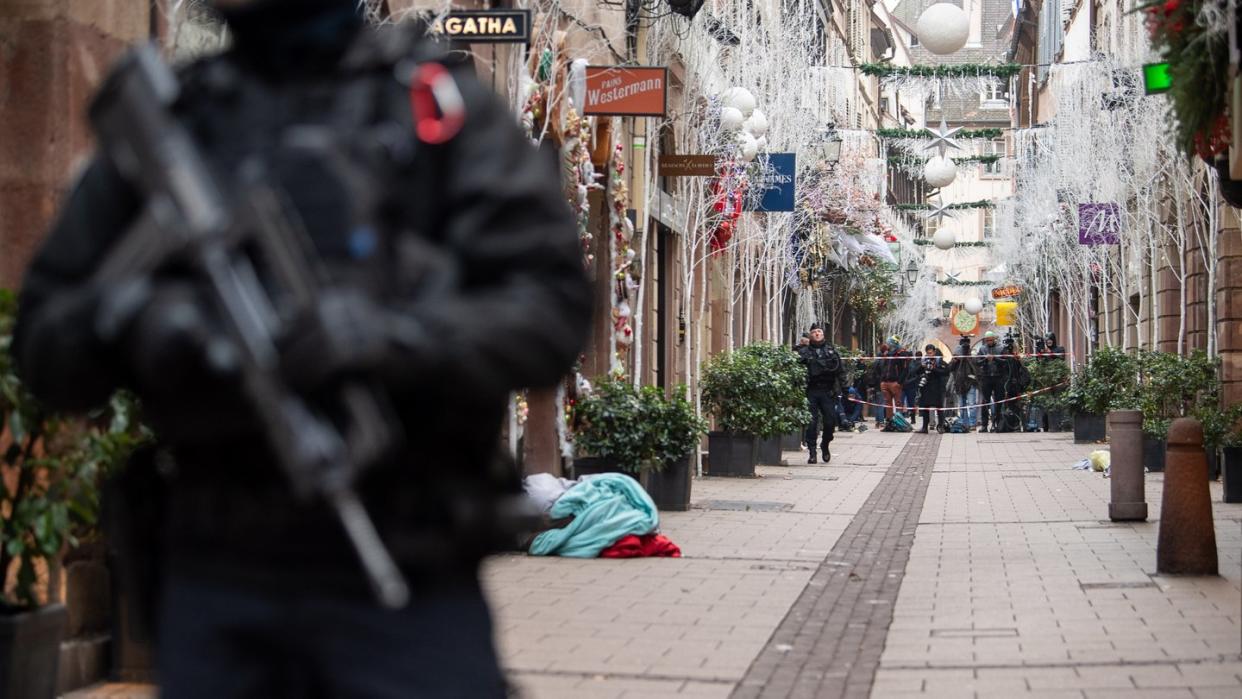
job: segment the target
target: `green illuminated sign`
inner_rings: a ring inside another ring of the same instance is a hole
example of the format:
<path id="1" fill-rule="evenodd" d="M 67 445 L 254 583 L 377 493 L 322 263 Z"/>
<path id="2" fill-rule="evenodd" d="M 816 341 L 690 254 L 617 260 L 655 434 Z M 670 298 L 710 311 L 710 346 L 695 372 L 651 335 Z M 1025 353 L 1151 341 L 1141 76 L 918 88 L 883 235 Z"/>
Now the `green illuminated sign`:
<path id="1" fill-rule="evenodd" d="M 1171 88 L 1172 82 L 1169 72 L 1169 63 L 1159 63 L 1147 64 L 1143 66 L 1143 72 L 1146 94 L 1151 95 L 1166 92 Z"/>

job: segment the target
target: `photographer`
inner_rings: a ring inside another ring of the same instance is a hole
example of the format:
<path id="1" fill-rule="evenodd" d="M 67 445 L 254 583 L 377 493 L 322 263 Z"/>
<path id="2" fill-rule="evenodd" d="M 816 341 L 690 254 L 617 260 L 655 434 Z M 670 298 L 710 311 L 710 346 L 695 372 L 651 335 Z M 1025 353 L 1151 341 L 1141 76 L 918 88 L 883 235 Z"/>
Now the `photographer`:
<path id="1" fill-rule="evenodd" d="M 996 332 L 988 331 L 984 333 L 983 342 L 976 351 L 975 365 L 978 378 L 981 408 L 981 430 L 987 432 L 991 421 L 995 432 L 996 424 L 1000 422 L 999 402 L 1003 397 L 1004 369 L 1001 356 L 1004 352 L 997 342 Z"/>
<path id="2" fill-rule="evenodd" d="M 928 434 L 933 412 L 939 430 L 944 422 L 942 409 L 944 401 L 944 388 L 950 369 L 941 356 L 937 347 L 930 343 L 925 346 L 925 355 L 916 366 L 917 375 L 918 406 L 923 415 L 923 423 L 919 433 Z"/>
<path id="3" fill-rule="evenodd" d="M 997 431 L 1012 432 L 1022 429 L 1022 402 L 1018 399 L 1030 384 L 1030 374 L 1017 355 L 1017 338 L 1010 332 L 1005 336 L 1002 348 L 1004 356 L 1001 360 L 1001 396 L 1005 402 L 996 413 L 998 417 L 995 424 Z"/>
<path id="4" fill-rule="evenodd" d="M 978 407 L 961 407 L 975 405 L 979 398 L 979 385 L 974 362 L 970 357 L 971 350 L 969 337 L 961 337 L 950 365 L 951 385 L 957 397 L 957 404 L 960 408 L 958 416 L 963 426 L 968 430 L 973 430 L 978 422 L 979 411 Z"/>

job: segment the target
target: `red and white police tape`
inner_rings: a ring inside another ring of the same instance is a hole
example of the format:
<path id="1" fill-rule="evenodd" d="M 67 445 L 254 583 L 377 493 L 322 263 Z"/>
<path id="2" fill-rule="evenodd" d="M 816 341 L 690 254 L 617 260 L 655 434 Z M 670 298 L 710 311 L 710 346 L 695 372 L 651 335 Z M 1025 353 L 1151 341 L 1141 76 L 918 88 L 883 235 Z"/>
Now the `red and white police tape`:
<path id="1" fill-rule="evenodd" d="M 1069 384 L 1067 381 L 1053 386 L 1029 392 L 1010 398 L 984 403 L 947 408 L 931 407 L 911 407 L 911 410 L 925 410 L 951 412 L 966 409 L 996 405 L 1023 399 L 1028 397 L 1057 389 Z M 852 398 L 846 398 L 850 402 L 888 409 L 900 410 L 901 406 L 893 404 L 879 404 Z"/>

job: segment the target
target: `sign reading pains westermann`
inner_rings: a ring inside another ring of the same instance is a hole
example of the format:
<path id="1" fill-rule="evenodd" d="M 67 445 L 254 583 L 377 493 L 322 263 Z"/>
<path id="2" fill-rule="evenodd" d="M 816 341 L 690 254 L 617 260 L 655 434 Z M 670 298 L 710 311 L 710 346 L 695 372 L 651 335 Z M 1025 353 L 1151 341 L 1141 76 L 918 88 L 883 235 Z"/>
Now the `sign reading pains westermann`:
<path id="1" fill-rule="evenodd" d="M 587 66 L 586 71 L 586 93 L 584 115 L 651 116 L 665 116 L 667 109 L 667 67 L 615 66 Z"/>
<path id="2" fill-rule="evenodd" d="M 468 43 L 529 43 L 531 10 L 481 10 L 479 11 L 453 11 L 442 17 L 435 20 L 430 33 L 438 34 L 453 40 Z"/>

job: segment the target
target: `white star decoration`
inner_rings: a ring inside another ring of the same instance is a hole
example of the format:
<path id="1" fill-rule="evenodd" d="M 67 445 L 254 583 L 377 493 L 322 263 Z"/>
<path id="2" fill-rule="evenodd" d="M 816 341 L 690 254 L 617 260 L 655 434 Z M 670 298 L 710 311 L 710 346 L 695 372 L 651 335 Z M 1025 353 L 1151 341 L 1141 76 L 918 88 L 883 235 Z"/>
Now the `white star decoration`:
<path id="1" fill-rule="evenodd" d="M 932 207 L 925 216 L 925 220 L 935 219 L 941 223 L 946 215 L 951 218 L 955 215 L 955 211 L 951 209 L 952 205 L 942 202 L 928 202 Z"/>
<path id="2" fill-rule="evenodd" d="M 962 127 L 948 128 L 946 122 L 943 117 L 938 128 L 939 129 L 935 130 L 925 127 L 925 131 L 932 136 L 933 141 L 924 148 L 928 150 L 937 147 L 939 156 L 944 157 L 948 148 L 960 149 L 960 147 L 955 141 L 951 140 L 956 133 L 962 130 Z"/>

